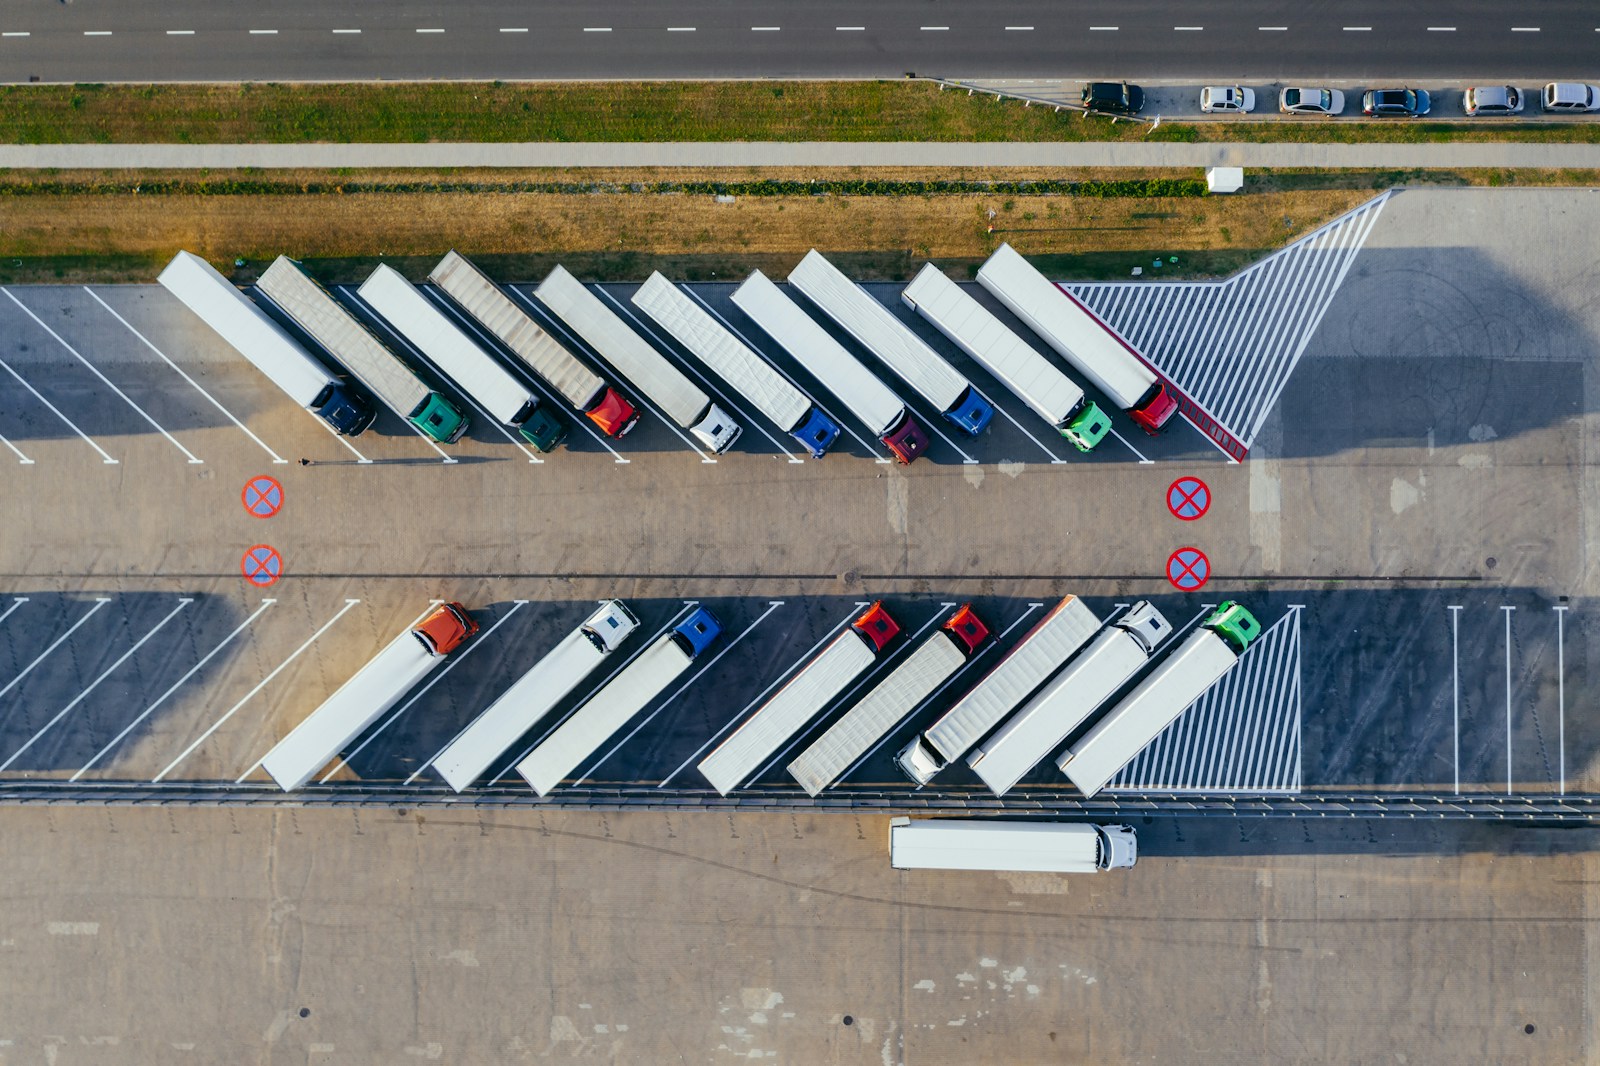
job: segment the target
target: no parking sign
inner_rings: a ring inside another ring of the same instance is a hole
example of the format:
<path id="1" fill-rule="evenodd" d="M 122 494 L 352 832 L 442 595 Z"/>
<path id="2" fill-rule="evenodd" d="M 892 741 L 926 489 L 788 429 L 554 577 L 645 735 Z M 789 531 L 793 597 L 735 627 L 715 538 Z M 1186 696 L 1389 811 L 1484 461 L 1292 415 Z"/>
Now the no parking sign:
<path id="1" fill-rule="evenodd" d="M 1210 575 L 1208 558 L 1202 551 L 1193 547 L 1184 547 L 1173 552 L 1167 561 L 1167 576 L 1171 584 L 1181 591 L 1190 592 L 1197 590 L 1205 585 Z"/>

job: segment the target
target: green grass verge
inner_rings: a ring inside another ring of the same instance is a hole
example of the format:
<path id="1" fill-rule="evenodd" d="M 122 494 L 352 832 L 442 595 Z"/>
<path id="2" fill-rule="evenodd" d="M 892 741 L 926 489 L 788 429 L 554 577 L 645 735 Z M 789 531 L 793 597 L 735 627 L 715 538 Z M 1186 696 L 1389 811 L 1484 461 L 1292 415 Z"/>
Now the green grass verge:
<path id="1" fill-rule="evenodd" d="M 21 85 L 0 87 L 0 143 L 191 143 L 613 141 L 1101 141 L 1105 140 L 1343 142 L 1514 141 L 1592 143 L 1600 141 L 1600 123 L 1288 122 L 1164 123 L 1151 133 L 1144 124 L 1111 121 L 940 89 L 926 81 L 865 82 L 486 83 L 163 85 Z"/>

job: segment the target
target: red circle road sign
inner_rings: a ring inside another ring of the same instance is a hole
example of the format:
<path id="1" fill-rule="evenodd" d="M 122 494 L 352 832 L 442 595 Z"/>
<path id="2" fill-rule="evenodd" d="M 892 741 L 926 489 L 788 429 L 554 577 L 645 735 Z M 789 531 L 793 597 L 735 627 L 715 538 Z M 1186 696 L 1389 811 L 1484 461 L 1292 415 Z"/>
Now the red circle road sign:
<path id="1" fill-rule="evenodd" d="M 1205 585 L 1210 575 L 1208 558 L 1198 548 L 1184 547 L 1172 552 L 1167 561 L 1167 578 L 1179 591 L 1192 592 Z"/>
<path id="2" fill-rule="evenodd" d="M 242 489 L 241 499 L 247 513 L 257 518 L 267 518 L 277 514 L 283 504 L 284 496 L 281 484 L 275 479 L 269 476 L 262 475 L 251 478 Z"/>
<path id="3" fill-rule="evenodd" d="M 1182 521 L 1194 521 L 1203 516 L 1210 507 L 1211 495 L 1207 484 L 1198 478 L 1186 476 L 1175 480 L 1167 489 L 1167 506 L 1173 515 Z"/>
<path id="4" fill-rule="evenodd" d="M 258 544 L 248 549 L 241 560 L 241 571 L 245 579 L 257 587 L 267 587 L 276 582 L 282 574 L 283 560 L 277 550 L 268 545 Z"/>

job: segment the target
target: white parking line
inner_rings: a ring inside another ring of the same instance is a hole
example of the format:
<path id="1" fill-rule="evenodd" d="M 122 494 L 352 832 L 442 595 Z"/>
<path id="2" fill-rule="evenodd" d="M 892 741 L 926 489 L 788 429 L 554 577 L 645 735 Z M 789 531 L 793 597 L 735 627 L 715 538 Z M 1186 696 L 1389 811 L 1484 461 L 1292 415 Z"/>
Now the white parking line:
<path id="1" fill-rule="evenodd" d="M 84 31 L 83 36 L 104 36 L 108 37 L 113 35 L 113 31 Z"/>
<path id="2" fill-rule="evenodd" d="M 524 27 L 519 27 L 517 28 L 501 28 L 498 32 L 505 33 L 528 33 L 530 28 Z"/>
<path id="3" fill-rule="evenodd" d="M 1202 26 L 1175 26 L 1173 31 L 1182 32 L 1196 32 L 1203 31 L 1204 27 Z"/>
<path id="4" fill-rule="evenodd" d="M 1373 27 L 1367 26 L 1346 26 L 1342 28 L 1344 32 L 1370 32 Z"/>
<path id="5" fill-rule="evenodd" d="M 33 465 L 34 461 L 22 452 L 8 439 L 0 434 L 0 444 L 2 444 L 16 455 L 19 460 L 19 465 Z"/>
<path id="6" fill-rule="evenodd" d="M 1092 26 L 1088 28 L 1092 32 L 1118 32 L 1121 27 L 1115 26 Z"/>
<path id="7" fill-rule="evenodd" d="M 1558 624 L 1558 746 L 1559 794 L 1565 795 L 1564 714 L 1564 617 L 1569 608 L 1564 605 L 1557 605 L 1552 608 L 1556 612 Z M 2 622 L 4 616 L 0 616 Z"/>
<path id="8" fill-rule="evenodd" d="M 247 32 L 251 35 L 276 35 L 279 31 L 275 29 L 252 29 Z"/>
<path id="9" fill-rule="evenodd" d="M 762 702 L 770 692 L 784 680 L 807 664 L 818 650 L 854 619 L 862 608 L 869 606 L 867 601 L 857 601 L 853 611 L 831 629 L 801 657 L 786 667 L 772 683 L 740 711 L 687 760 L 659 783 L 656 788 L 663 788 L 679 773 L 696 761 L 714 743 L 743 720 L 747 713 Z"/>
<path id="10" fill-rule="evenodd" d="M 2 698 L 50 655 L 80 627 L 84 624 L 109 601 L 110 597 L 95 597 L 94 606 L 32 661 L 10 682 L 0 689 L 0 698 Z"/>
<path id="11" fill-rule="evenodd" d="M 9 289 L 4 289 L 5 295 L 62 346 L 119 396 L 165 438 L 187 456 L 188 464 L 200 464 L 204 462 L 178 441 L 125 393 L 15 296 Z"/>
<path id="12" fill-rule="evenodd" d="M 1007 26 L 1003 28 L 1009 32 L 1032 32 L 1035 27 L 1031 26 Z"/>
<path id="13" fill-rule="evenodd" d="M 1137 456 L 1138 460 L 1141 465 L 1153 465 L 1155 461 L 1148 458 L 1136 448 L 1132 444 L 1128 439 L 1122 436 L 1113 426 L 1107 431 Z"/>
<path id="14" fill-rule="evenodd" d="M 503 436 L 526 455 L 530 463 L 543 465 L 544 460 L 528 447 L 524 441 L 479 404 L 472 395 L 458 385 L 457 390 L 460 396 L 490 424 L 494 426 Z M 448 374 L 430 360 L 405 337 L 395 330 L 390 330 L 391 335 L 414 357 L 425 365 L 430 366 L 445 380 L 451 380 Z M 441 298 L 429 288 L 423 288 L 423 295 L 438 304 Z"/>
<path id="15" fill-rule="evenodd" d="M 1459 605 L 1448 605 L 1447 610 L 1451 612 L 1453 669 L 1452 678 L 1453 704 L 1453 744 L 1454 790 L 1456 794 L 1460 794 L 1460 684 L 1459 661 L 1459 613 L 1463 608 Z"/>
<path id="16" fill-rule="evenodd" d="M 191 30 L 168 30 L 164 32 L 169 36 L 191 36 L 195 35 L 195 31 Z"/>
<path id="17" fill-rule="evenodd" d="M 344 34 L 359 34 L 363 31 L 358 28 L 337 28 L 331 30 L 331 33 L 343 35 Z"/>
<path id="18" fill-rule="evenodd" d="M 1512 27 L 1510 32 L 1517 33 L 1535 33 L 1540 32 L 1540 27 Z"/>
<path id="19" fill-rule="evenodd" d="M 679 32 L 696 32 L 696 27 L 689 26 L 691 27 L 668 27 L 666 31 L 670 33 Z"/>
<path id="20" fill-rule="evenodd" d="M 864 32 L 867 27 L 861 26 L 836 26 L 835 28 L 837 32 Z"/>
<path id="21" fill-rule="evenodd" d="M 343 607 L 287 658 L 275 668 L 159 773 L 151 782 L 158 783 L 164 778 L 290 664 L 346 613 L 361 601 L 357 599 L 346 599 Z M 240 783 L 260 764 L 259 760 L 234 783 Z"/>
<path id="22" fill-rule="evenodd" d="M 1512 714 L 1511 691 L 1512 682 L 1511 651 L 1511 615 L 1516 608 L 1512 606 L 1501 606 L 1505 622 L 1505 652 L 1506 656 L 1505 675 L 1506 710 L 1506 761 L 1507 781 L 1506 790 L 1508 795 L 1512 794 L 1512 727 L 1511 718 Z"/>
<path id="23" fill-rule="evenodd" d="M 407 417 L 405 413 L 391 406 L 384 400 L 384 405 L 390 409 L 397 417 L 442 458 L 444 465 L 456 464 L 459 460 L 449 455 L 430 437 Z M 366 311 L 371 321 L 381 325 L 384 331 L 395 337 L 399 336 L 359 295 L 351 286 L 335 286 L 336 290 L 349 298 L 357 306 Z"/>
<path id="24" fill-rule="evenodd" d="M 986 396 L 994 410 L 1002 415 L 1049 456 L 1052 465 L 1066 464 L 1068 460 L 1061 458 L 1040 440 L 1030 432 L 1014 417 L 1007 411 Z"/>
<path id="25" fill-rule="evenodd" d="M 3 623 L 8 617 L 25 603 L 30 602 L 30 597 L 13 597 L 13 603 L 2 613 L 0 613 L 0 623 Z"/>
<path id="26" fill-rule="evenodd" d="M 83 289 L 135 336 L 139 340 L 173 369 L 231 421 L 269 454 L 274 464 L 284 464 L 289 461 L 282 457 L 256 435 L 180 367 L 88 286 Z"/>
<path id="27" fill-rule="evenodd" d="M 1456 32 L 1456 27 L 1452 26 L 1431 26 L 1426 28 L 1428 32 Z"/>
<path id="28" fill-rule="evenodd" d="M 204 656 L 159 697 L 148 706 L 72 776 L 68 782 L 75 782 L 120 742 L 239 634 L 277 600 L 269 598 L 262 601 L 259 607 L 214 648 Z"/>
<path id="29" fill-rule="evenodd" d="M 1289 28 L 1286 26 L 1259 26 L 1257 31 L 1264 32 L 1286 32 Z"/>
<path id="30" fill-rule="evenodd" d="M 781 28 L 777 26 L 755 26 L 751 28 L 753 32 L 778 32 Z"/>
<path id="31" fill-rule="evenodd" d="M 879 660 L 842 696 L 832 701 L 820 712 L 796 731 L 787 744 L 770 762 L 746 779 L 743 785 L 753 784 L 781 764 L 803 740 L 811 739 L 815 727 L 835 711 L 850 707 L 863 687 L 883 674 L 893 665 L 897 667 L 907 656 L 919 637 L 944 616 L 946 611 L 957 606 L 953 601 L 939 604 L 939 610 L 893 653 Z"/>
<path id="32" fill-rule="evenodd" d="M 491 786 L 511 776 L 516 767 L 568 720 L 574 714 L 580 710 L 616 677 L 692 611 L 699 601 L 684 601 L 684 606 L 669 621 L 642 643 L 638 649 L 615 669 L 607 673 L 604 679 L 573 705 L 572 713 L 552 724 L 541 732 L 536 739 L 506 764 L 504 769 L 488 781 Z"/>
<path id="33" fill-rule="evenodd" d="M 194 602 L 193 598 L 180 598 L 176 607 L 136 642 L 59 711 L 28 740 L 0 765 L 0 772 L 4 772 L 26 751 L 93 691 L 102 682 L 116 670 L 141 647 L 161 630 L 167 623 L 187 606 Z"/>
<path id="34" fill-rule="evenodd" d="M 317 783 L 324 784 L 344 767 L 402 714 L 414 704 L 457 665 L 481 645 L 503 624 L 530 601 L 514 600 L 511 609 L 498 619 L 466 648 L 458 654 L 452 655 L 444 667 L 434 674 L 427 684 L 396 710 L 347 755 L 340 757 Z"/>
<path id="35" fill-rule="evenodd" d="M 675 365 L 696 377 L 705 387 L 708 393 L 741 418 L 743 426 L 757 430 L 783 452 L 791 464 L 800 464 L 804 461 L 788 449 L 782 442 L 767 431 L 762 421 L 725 398 L 726 394 L 718 396 L 718 389 L 694 364 L 693 359 L 680 359 Z M 674 345 L 659 334 L 648 321 L 601 289 L 601 294 L 638 326 L 640 330 L 649 336 L 663 355 L 674 350 Z"/>
<path id="36" fill-rule="evenodd" d="M 444 34 L 446 31 L 442 28 L 418 28 L 414 31 L 418 34 Z"/>
<path id="37" fill-rule="evenodd" d="M 82 439 L 101 455 L 104 464 L 117 465 L 119 461 L 108 454 L 52 403 L 41 394 L 4 360 L 0 358 L 0 366 L 21 384 L 37 399 L 48 408 Z"/>
<path id="38" fill-rule="evenodd" d="M 9 31 L 5 32 L 0 32 L 0 37 L 28 37 L 32 35 L 29 31 Z"/>
<path id="39" fill-rule="evenodd" d="M 582 32 L 589 33 L 609 33 L 613 31 L 610 27 L 585 27 Z"/>
<path id="40" fill-rule="evenodd" d="M 949 26 L 921 26 L 920 29 L 925 32 L 944 32 L 949 30 Z"/>
<path id="41" fill-rule="evenodd" d="M 769 608 L 728 644 L 652 712 L 641 721 L 620 741 L 583 773 L 574 778 L 574 785 L 593 775 L 595 771 L 652 720 L 661 713 L 720 660 L 786 601 L 769 601 Z"/>
<path id="42" fill-rule="evenodd" d="M 853 429 L 847 422 L 836 417 L 790 376 L 775 366 L 772 367 L 810 401 L 814 407 L 836 425 L 856 439 L 874 458 L 879 465 L 893 462 Z M 683 291 L 731 333 L 753 351 L 762 356 L 771 365 L 771 361 L 764 356 L 760 348 L 690 288 L 684 286 Z"/>

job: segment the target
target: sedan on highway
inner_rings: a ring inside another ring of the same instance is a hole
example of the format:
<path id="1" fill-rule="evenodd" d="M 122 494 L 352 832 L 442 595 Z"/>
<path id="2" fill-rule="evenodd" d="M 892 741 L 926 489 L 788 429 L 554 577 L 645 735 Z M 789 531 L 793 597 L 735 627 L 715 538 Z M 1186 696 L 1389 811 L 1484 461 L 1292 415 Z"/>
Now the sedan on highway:
<path id="1" fill-rule="evenodd" d="M 1543 109 L 1547 112 L 1587 112 L 1600 110 L 1600 87 L 1582 83 L 1550 83 L 1544 86 L 1542 97 Z"/>
<path id="2" fill-rule="evenodd" d="M 1144 108 L 1144 92 L 1139 86 L 1123 82 L 1093 82 L 1084 84 L 1081 90 L 1080 99 L 1082 106 L 1089 112 L 1113 115 L 1136 115 Z"/>
<path id="3" fill-rule="evenodd" d="M 1521 91 L 1514 86 L 1478 86 L 1468 87 L 1463 94 L 1463 109 L 1467 116 L 1489 116 L 1517 114 L 1521 111 L 1524 103 Z"/>
<path id="4" fill-rule="evenodd" d="M 1406 88 L 1369 90 L 1363 95 L 1362 108 L 1363 115 L 1383 117 L 1419 117 L 1427 114 L 1431 106 L 1431 97 L 1426 91 Z"/>
<path id="5" fill-rule="evenodd" d="M 1322 88 L 1288 87 L 1283 89 L 1280 95 L 1280 111 L 1284 113 L 1315 115 L 1337 115 L 1344 109 L 1344 94 L 1339 90 Z"/>
<path id="6" fill-rule="evenodd" d="M 1248 113 L 1254 110 L 1256 99 L 1254 91 L 1249 88 L 1238 86 L 1207 86 L 1202 88 L 1200 98 L 1201 111 L 1205 113 Z"/>

